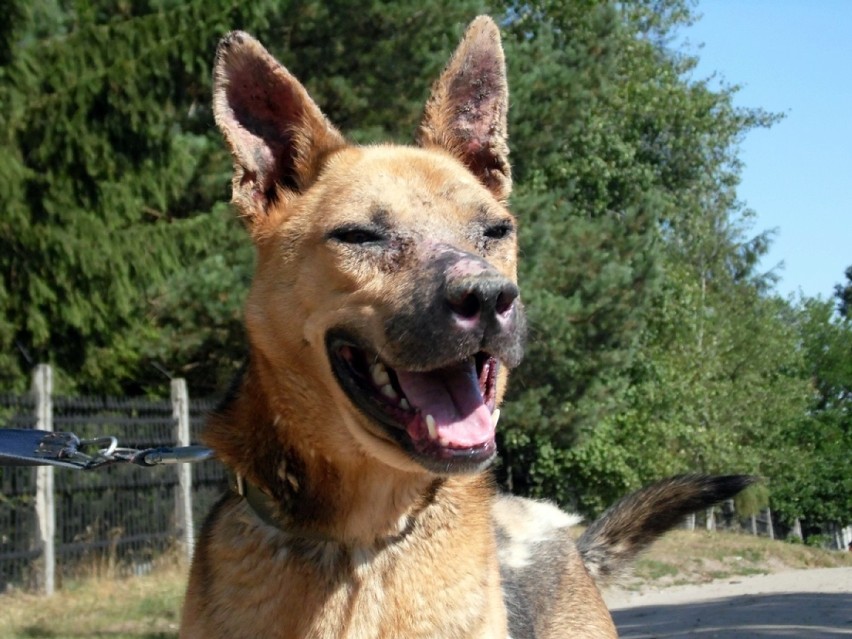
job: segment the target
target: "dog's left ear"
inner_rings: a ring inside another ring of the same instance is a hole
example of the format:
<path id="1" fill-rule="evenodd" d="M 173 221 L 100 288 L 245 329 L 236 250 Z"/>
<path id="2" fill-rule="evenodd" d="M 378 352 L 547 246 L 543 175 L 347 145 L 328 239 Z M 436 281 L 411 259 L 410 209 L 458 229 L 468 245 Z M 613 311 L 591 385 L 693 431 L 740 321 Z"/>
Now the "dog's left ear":
<path id="1" fill-rule="evenodd" d="M 501 202 L 507 200 L 511 190 L 511 172 L 508 159 L 507 128 L 508 93 L 505 64 L 499 29 L 489 16 L 480 16 L 471 23 L 457 49 L 433 89 L 427 104 L 417 141 L 424 147 L 440 146 L 460 159 Z"/>

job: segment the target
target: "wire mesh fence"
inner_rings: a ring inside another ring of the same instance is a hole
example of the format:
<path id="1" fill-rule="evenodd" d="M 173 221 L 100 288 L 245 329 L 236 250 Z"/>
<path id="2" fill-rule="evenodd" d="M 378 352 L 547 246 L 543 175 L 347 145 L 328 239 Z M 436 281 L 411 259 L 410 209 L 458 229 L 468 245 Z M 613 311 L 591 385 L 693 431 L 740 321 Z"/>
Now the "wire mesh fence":
<path id="1" fill-rule="evenodd" d="M 141 467 L 125 464 L 87 472 L 55 468 L 53 496 L 55 520 L 56 581 L 60 586 L 64 579 L 95 573 L 114 575 L 139 574 L 149 571 L 159 557 L 174 550 L 181 528 L 176 503 L 178 466 Z M 52 397 L 53 430 L 75 433 L 83 439 L 107 435 L 115 436 L 123 446 L 141 449 L 175 445 L 175 418 L 170 400 L 87 397 Z M 10 588 L 39 589 L 44 559 L 35 507 L 36 469 L 32 467 L 0 467 L 0 592 Z M 225 469 L 217 461 L 210 461 L 193 466 L 191 516 L 198 525 L 226 483 Z M 0 395 L 0 425 L 12 428 L 36 428 L 35 405 L 33 397 Z M 215 406 L 211 400 L 189 400 L 191 441 L 198 442 L 205 414 Z"/>

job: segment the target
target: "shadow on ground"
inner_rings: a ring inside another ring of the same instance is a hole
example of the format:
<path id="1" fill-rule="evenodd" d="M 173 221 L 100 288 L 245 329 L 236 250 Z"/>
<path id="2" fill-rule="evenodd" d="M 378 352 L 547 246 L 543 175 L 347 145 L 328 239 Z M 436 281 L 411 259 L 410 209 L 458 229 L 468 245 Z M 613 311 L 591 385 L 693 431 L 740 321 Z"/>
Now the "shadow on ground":
<path id="1" fill-rule="evenodd" d="M 619 632 L 620 639 L 673 639 L 683 637 L 707 639 L 829 639 L 852 638 L 852 583 L 848 593 L 793 593 L 745 595 L 695 603 L 638 606 L 612 611 Z"/>

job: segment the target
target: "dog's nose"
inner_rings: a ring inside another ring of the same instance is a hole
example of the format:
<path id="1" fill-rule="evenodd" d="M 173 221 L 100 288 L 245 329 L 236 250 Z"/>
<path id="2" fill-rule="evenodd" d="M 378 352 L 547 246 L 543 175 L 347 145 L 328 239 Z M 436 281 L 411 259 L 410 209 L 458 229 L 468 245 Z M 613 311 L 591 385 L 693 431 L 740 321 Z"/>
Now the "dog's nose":
<path id="1" fill-rule="evenodd" d="M 519 290 L 516 284 L 493 269 L 485 262 L 476 258 L 458 261 L 449 271 L 446 289 L 446 300 L 456 319 L 466 325 L 474 325 L 480 322 L 490 323 L 493 319 L 504 321 L 509 318 L 519 294 Z"/>

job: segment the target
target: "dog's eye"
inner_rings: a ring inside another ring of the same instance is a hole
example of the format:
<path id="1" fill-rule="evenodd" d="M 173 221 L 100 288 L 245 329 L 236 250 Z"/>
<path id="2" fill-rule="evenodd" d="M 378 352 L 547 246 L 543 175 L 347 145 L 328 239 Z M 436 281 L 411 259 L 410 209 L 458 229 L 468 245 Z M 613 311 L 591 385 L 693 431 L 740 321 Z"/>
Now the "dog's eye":
<path id="1" fill-rule="evenodd" d="M 489 239 L 502 239 L 510 235 L 513 230 L 513 225 L 509 221 L 505 221 L 488 226 L 484 231 L 484 236 Z"/>
<path id="2" fill-rule="evenodd" d="M 347 227 L 336 229 L 329 234 L 331 238 L 345 244 L 368 244 L 382 241 L 384 238 L 380 234 L 373 230 L 365 228 L 360 228 Z"/>

